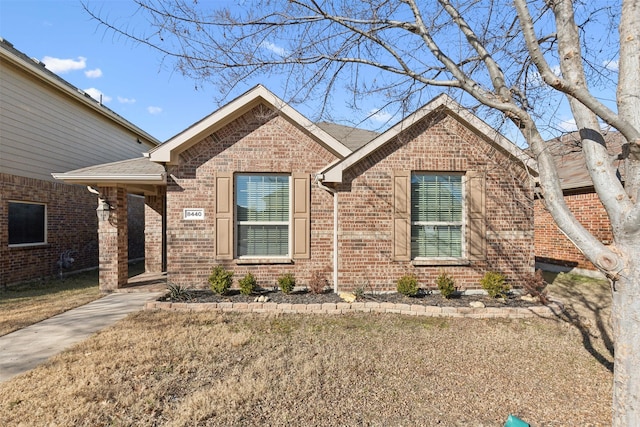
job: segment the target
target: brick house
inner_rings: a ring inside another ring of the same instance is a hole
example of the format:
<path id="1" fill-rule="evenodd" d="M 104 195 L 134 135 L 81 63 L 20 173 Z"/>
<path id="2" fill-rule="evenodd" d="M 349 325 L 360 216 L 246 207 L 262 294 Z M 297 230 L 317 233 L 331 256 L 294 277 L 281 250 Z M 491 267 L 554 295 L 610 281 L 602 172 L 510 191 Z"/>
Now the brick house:
<path id="1" fill-rule="evenodd" d="M 54 180 L 50 173 L 139 156 L 159 144 L 157 140 L 45 68 L 43 64 L 19 51 L 0 37 L 0 286 L 51 276 L 62 272 L 98 267 L 97 215 L 97 196 L 88 191 L 85 186 L 71 185 Z M 129 201 L 130 213 L 129 217 L 130 237 L 128 256 L 138 258 L 144 257 L 144 198 L 130 196 Z"/>
<path id="2" fill-rule="evenodd" d="M 576 218 L 585 228 L 604 244 L 613 244 L 613 237 L 609 219 L 595 191 L 587 169 L 585 159 L 580 145 L 581 141 L 578 132 L 573 132 L 549 141 L 548 145 L 554 157 L 561 183 L 565 202 Z M 598 275 L 597 270 L 558 228 L 544 206 L 544 199 L 537 193 L 534 205 L 535 213 L 535 231 L 536 265 L 546 271 L 571 271 L 585 275 Z M 606 132 L 604 136 L 610 153 L 615 162 L 622 163 L 617 157 L 621 152 L 624 141 L 619 132 Z M 619 167 L 622 180 L 624 175 L 624 168 Z"/>
<path id="3" fill-rule="evenodd" d="M 101 265 L 107 274 L 101 278 L 101 288 L 107 292 L 126 285 L 125 230 L 118 222 L 123 213 L 122 198 L 128 191 L 146 195 L 146 266 L 148 272 L 166 271 L 169 283 L 205 288 L 212 267 L 219 264 L 235 272 L 236 279 L 252 272 L 262 287 L 274 286 L 279 275 L 292 272 L 301 286 L 307 284 L 315 272 L 323 273 L 334 290 L 393 290 L 399 276 L 415 273 L 422 287 L 432 287 L 439 272 L 446 269 L 461 289 L 475 289 L 486 270 L 501 271 L 516 286 L 524 275 L 534 272 L 533 197 L 535 166 L 521 150 L 446 95 L 441 95 L 382 134 L 326 123 L 314 124 L 262 86 L 257 86 L 137 160 L 113 163 L 56 175 L 58 179 L 97 186 L 110 210 L 109 221 L 100 222 Z"/>

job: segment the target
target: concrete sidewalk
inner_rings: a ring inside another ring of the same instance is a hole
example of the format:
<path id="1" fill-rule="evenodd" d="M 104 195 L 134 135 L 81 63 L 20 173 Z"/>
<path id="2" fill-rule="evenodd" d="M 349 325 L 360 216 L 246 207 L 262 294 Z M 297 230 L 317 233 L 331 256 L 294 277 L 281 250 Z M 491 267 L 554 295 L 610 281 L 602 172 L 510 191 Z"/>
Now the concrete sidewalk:
<path id="1" fill-rule="evenodd" d="M 141 310 L 147 300 L 159 297 L 161 293 L 113 293 L 105 296 L 88 304 L 55 316 L 33 325 L 0 337 L 0 382 L 5 381 L 19 374 L 32 369 L 52 356 L 125 317 L 130 313 Z"/>

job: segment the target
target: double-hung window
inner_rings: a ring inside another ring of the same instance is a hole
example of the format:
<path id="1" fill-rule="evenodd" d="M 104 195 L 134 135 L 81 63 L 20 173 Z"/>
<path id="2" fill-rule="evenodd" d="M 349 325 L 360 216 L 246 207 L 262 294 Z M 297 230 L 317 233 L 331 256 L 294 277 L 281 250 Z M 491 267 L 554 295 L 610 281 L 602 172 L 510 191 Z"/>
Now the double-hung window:
<path id="1" fill-rule="evenodd" d="M 290 176 L 283 174 L 235 174 L 236 226 L 236 253 L 238 257 L 290 257 L 289 237 L 290 233 Z"/>
<path id="2" fill-rule="evenodd" d="M 30 245 L 45 244 L 47 240 L 46 231 L 46 205 L 41 203 L 11 201 L 8 204 L 8 223 L 9 245 Z"/>
<path id="3" fill-rule="evenodd" d="M 460 258 L 464 257 L 463 248 L 463 240 L 464 232 L 463 227 L 464 207 L 462 181 L 462 174 L 422 173 L 411 173 L 411 258 L 415 259 L 426 258 Z"/>

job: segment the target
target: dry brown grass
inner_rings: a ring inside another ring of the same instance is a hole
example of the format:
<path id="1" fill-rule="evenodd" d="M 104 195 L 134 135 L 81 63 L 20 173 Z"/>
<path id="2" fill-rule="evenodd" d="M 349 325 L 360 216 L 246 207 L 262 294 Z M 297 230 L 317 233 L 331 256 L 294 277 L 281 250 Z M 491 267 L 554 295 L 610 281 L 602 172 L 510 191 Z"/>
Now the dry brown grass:
<path id="1" fill-rule="evenodd" d="M 43 281 L 35 281 L 5 288 L 0 288 L 0 336 L 4 335 L 95 300 L 102 296 L 98 287 L 98 271 L 94 270 L 67 276 L 63 279 L 50 279 Z M 139 274 L 144 267 L 143 262 L 130 266 L 130 275 Z"/>

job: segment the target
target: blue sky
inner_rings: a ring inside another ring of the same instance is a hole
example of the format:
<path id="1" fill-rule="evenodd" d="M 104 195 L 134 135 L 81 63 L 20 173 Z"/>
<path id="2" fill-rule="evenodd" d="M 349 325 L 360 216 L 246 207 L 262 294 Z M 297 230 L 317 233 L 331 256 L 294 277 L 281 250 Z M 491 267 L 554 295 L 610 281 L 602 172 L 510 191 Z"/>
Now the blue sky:
<path id="1" fill-rule="evenodd" d="M 146 46 L 135 44 L 123 37 L 115 36 L 98 25 L 83 9 L 79 0 L 0 0 L 0 36 L 12 43 L 16 49 L 45 63 L 47 67 L 75 86 L 86 91 L 97 99 L 101 96 L 104 104 L 131 122 L 163 142 L 219 108 L 214 99 L 218 95 L 216 87 L 206 86 L 195 89 L 195 83 L 172 69 L 172 64 L 162 62 L 162 55 Z M 104 16 L 116 19 L 130 28 L 135 28 L 135 20 L 127 20 L 135 11 L 135 6 L 129 0 L 90 0 L 90 6 Z M 571 117 L 564 106 L 556 117 L 558 127 L 571 130 Z M 310 118 L 314 115 L 313 105 L 295 106 L 303 114 Z M 278 96 L 278 82 L 259 80 Z M 255 81 L 236 89 L 232 96 L 237 96 L 255 85 Z M 376 118 L 382 120 L 376 124 L 369 121 L 369 127 L 375 128 L 390 118 L 380 113 Z M 338 112 L 334 117 L 348 117 L 349 113 L 346 109 L 343 113 Z M 373 98 L 371 110 L 377 107 Z M 228 0 L 215 0 L 216 5 Z M 515 141 L 518 135 L 510 135 Z"/>

